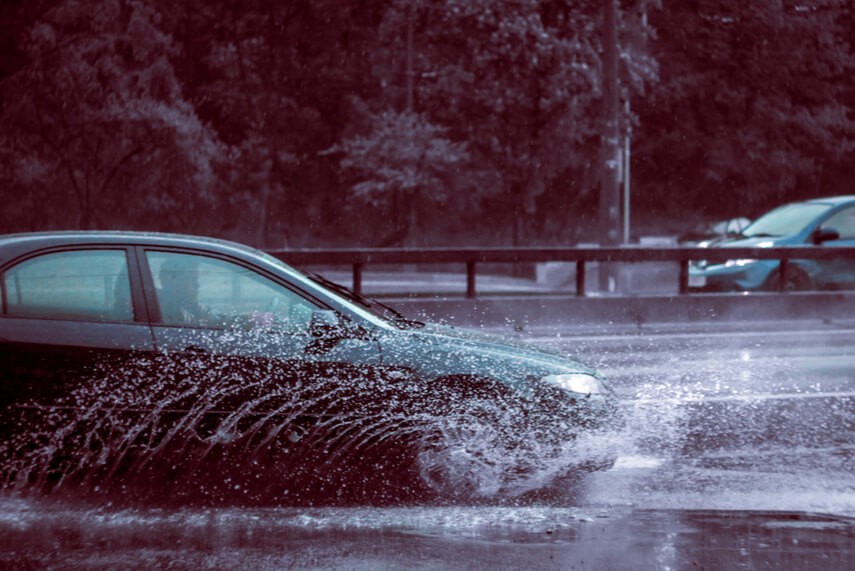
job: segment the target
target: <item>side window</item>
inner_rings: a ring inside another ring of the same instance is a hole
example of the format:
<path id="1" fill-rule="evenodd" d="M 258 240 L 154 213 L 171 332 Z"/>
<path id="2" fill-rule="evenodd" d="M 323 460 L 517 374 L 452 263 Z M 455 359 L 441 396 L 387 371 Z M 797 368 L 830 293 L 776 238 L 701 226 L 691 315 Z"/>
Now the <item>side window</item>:
<path id="1" fill-rule="evenodd" d="M 169 252 L 147 251 L 146 257 L 155 282 L 156 294 L 163 322 L 170 325 L 224 328 L 267 328 L 290 333 L 307 332 L 311 316 L 317 305 L 285 287 L 241 265 L 210 257 Z"/>
<path id="2" fill-rule="evenodd" d="M 3 274 L 3 283 L 5 298 L 4 313 L 9 316 L 100 321 L 134 321 L 126 256 L 123 250 L 80 250 L 50 253 L 29 259 L 14 266 Z"/>
<path id="3" fill-rule="evenodd" d="M 840 235 L 840 239 L 851 239 L 855 238 L 855 208 L 848 208 L 837 213 L 832 216 L 822 224 L 822 228 L 832 228 L 838 231 Z"/>

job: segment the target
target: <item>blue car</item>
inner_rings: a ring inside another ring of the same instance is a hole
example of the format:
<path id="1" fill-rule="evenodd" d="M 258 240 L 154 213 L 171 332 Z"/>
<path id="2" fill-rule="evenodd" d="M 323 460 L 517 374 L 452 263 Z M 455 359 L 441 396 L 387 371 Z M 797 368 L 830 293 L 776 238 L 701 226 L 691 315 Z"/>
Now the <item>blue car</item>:
<path id="1" fill-rule="evenodd" d="M 743 230 L 741 234 L 723 242 L 716 243 L 715 247 L 766 248 L 812 245 L 827 247 L 855 247 L 855 194 L 809 200 L 789 204 L 776 208 L 757 219 Z M 775 291 L 779 289 L 779 264 L 778 260 L 735 259 L 720 263 L 710 263 L 702 261 L 689 265 L 689 290 L 718 292 L 739 291 Z M 827 260 L 790 260 L 784 290 L 849 289 L 855 286 L 855 264 L 850 260 L 843 258 Z"/>

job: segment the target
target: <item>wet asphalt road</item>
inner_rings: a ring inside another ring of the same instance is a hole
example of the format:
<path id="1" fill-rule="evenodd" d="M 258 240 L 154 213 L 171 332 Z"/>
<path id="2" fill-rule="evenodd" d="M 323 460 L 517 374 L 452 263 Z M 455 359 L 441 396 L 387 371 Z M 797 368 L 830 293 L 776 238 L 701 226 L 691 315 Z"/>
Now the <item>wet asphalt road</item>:
<path id="1" fill-rule="evenodd" d="M 576 353 L 599 368 L 611 379 L 622 398 L 628 420 L 626 430 L 616 440 L 619 459 L 616 469 L 589 477 L 588 489 L 581 501 L 591 506 L 631 506 L 644 509 L 765 510 L 830 513 L 855 517 L 855 329 L 819 325 L 808 329 L 784 329 L 777 325 L 764 330 L 664 331 L 632 336 L 567 337 L 531 336 L 536 342 Z"/>
<path id="2" fill-rule="evenodd" d="M 619 460 L 611 470 L 590 475 L 563 499 L 522 505 L 354 507 L 348 508 L 191 509 L 113 508 L 108 505 L 75 504 L 64 500 L 0 499 L 0 565 L 7 568 L 332 569 L 855 569 L 855 329 L 843 325 L 776 323 L 768 327 L 734 325 L 703 331 L 698 327 L 667 327 L 619 335 L 550 328 L 514 333 L 533 342 L 579 356 L 604 371 L 619 392 L 627 421 L 623 430 L 584 443 L 593 452 L 616 451 Z"/>

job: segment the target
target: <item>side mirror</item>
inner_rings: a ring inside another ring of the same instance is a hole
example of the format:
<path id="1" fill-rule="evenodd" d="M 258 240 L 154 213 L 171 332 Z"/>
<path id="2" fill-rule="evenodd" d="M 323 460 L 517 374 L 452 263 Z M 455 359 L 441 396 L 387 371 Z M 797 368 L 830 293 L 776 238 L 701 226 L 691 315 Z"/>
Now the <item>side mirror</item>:
<path id="1" fill-rule="evenodd" d="M 814 244 L 819 245 L 825 242 L 830 241 L 836 240 L 840 237 L 839 233 L 836 229 L 828 227 L 829 228 L 819 228 L 814 231 L 812 235 L 812 240 Z"/>
<path id="2" fill-rule="evenodd" d="M 316 310 L 312 312 L 309 328 L 310 335 L 315 338 L 329 338 L 341 335 L 343 328 L 342 323 L 337 313 L 332 310 Z"/>

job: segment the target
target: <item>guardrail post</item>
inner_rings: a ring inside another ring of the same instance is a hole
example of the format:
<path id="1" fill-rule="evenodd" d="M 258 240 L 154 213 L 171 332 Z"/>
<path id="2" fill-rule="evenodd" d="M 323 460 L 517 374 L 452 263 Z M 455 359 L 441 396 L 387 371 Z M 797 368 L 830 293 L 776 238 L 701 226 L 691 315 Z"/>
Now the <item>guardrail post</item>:
<path id="1" fill-rule="evenodd" d="M 581 259 L 576 261 L 576 287 L 575 292 L 576 296 L 581 297 L 585 297 L 585 284 L 586 280 L 585 269 L 585 260 Z"/>
<path id="2" fill-rule="evenodd" d="M 679 294 L 683 295 L 688 294 L 689 259 L 682 259 L 678 262 L 680 263 L 679 276 Z"/>
<path id="3" fill-rule="evenodd" d="M 352 266 L 352 289 L 356 294 L 361 295 L 362 293 L 362 275 L 363 263 L 359 262 L 354 262 Z"/>
<path id="4" fill-rule="evenodd" d="M 466 298 L 472 298 L 476 297 L 476 288 L 475 267 L 476 263 L 473 261 L 466 261 L 466 273 L 467 277 L 466 294 Z"/>

